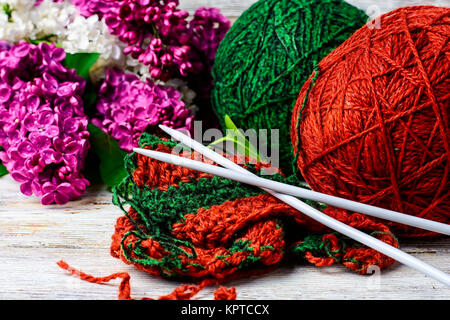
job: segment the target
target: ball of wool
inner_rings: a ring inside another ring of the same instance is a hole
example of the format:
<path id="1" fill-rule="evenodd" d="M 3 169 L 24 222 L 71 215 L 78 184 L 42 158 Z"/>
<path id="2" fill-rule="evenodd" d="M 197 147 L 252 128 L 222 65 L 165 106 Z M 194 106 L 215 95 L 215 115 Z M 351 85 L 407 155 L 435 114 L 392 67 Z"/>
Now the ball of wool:
<path id="1" fill-rule="evenodd" d="M 131 154 L 125 162 L 129 175 L 115 188 L 113 202 L 123 210 L 124 216 L 118 218 L 112 240 L 111 255 L 155 276 L 200 282 L 197 286 L 181 286 L 169 298 L 189 298 L 204 286 L 272 270 L 287 259 L 303 258 L 316 266 L 326 266 L 338 263 L 364 275 L 371 264 L 384 268 L 392 264 L 393 260 L 373 250 L 335 233 L 261 190 L 238 182 L 165 163 L 137 154 Z M 325 213 L 347 224 L 373 234 L 379 239 L 394 246 L 398 246 L 397 241 L 386 225 L 358 214 L 351 215 L 343 210 L 325 208 Z M 177 143 L 144 133 L 140 141 L 141 147 L 171 154 Z M 124 281 L 119 294 L 122 299 L 130 299 L 129 276 L 122 274 Z M 183 151 L 182 156 L 213 163 L 195 152 Z M 268 165 L 259 163 L 245 167 L 257 174 Z M 229 298 L 231 292 L 223 289 L 216 293 L 216 299 Z M 114 278 L 114 275 L 105 278 L 81 277 L 87 281 L 100 282 Z M 290 182 L 289 178 L 277 173 L 271 177 L 279 181 Z M 229 159 L 243 163 L 242 159 L 229 156 Z M 59 263 L 65 269 L 70 269 L 66 263 Z M 189 293 L 184 291 L 190 287 Z"/>
<path id="2" fill-rule="evenodd" d="M 298 165 L 303 176 L 314 190 L 355 200 L 446 223 L 450 222 L 450 148 L 449 144 L 450 70 L 450 8 L 419 6 L 398 9 L 379 17 L 379 29 L 364 26 L 342 45 L 322 60 L 302 89 L 293 112 L 291 136 L 294 149 L 298 154 Z M 399 236 L 431 236 L 430 232 L 393 224 L 394 229 Z"/>
<path id="3" fill-rule="evenodd" d="M 348 38 L 367 21 L 367 17 L 363 12 L 341 0 L 261 0 L 245 11 L 228 32 L 218 49 L 213 70 L 214 86 L 212 96 L 213 107 L 222 123 L 227 114 L 240 129 L 279 129 L 279 150 L 281 168 L 287 173 L 292 167 L 293 155 L 289 134 L 291 113 L 301 87 L 319 61 Z"/>

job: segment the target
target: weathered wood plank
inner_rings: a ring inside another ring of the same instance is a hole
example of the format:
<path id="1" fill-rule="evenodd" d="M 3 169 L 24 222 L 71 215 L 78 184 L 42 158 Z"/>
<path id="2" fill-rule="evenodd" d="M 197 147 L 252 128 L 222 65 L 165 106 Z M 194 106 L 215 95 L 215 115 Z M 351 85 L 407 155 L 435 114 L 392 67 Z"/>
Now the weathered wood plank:
<path id="1" fill-rule="evenodd" d="M 68 275 L 56 266 L 55 262 L 62 258 L 74 266 L 94 275 L 102 276 L 117 272 L 128 271 L 131 276 L 132 297 L 139 298 L 143 296 L 156 297 L 167 294 L 181 283 L 156 278 L 138 271 L 109 256 L 107 249 L 85 249 L 81 250 L 52 248 L 38 251 L 33 248 L 11 248 L 11 252 L 0 250 L 0 259 L 5 262 L 0 263 L 0 299 L 116 299 L 119 280 L 106 285 L 98 285 L 85 282 Z M 236 287 L 239 299 L 282 299 L 286 300 L 317 299 L 450 299 L 450 291 L 442 285 L 422 275 L 401 266 L 394 267 L 378 276 L 366 277 L 352 273 L 342 267 L 315 268 L 304 264 L 304 266 L 284 267 L 266 275 L 233 281 L 226 285 Z M 436 265 L 442 265 L 442 260 L 449 256 L 420 254 L 419 258 Z M 208 288 L 198 294 L 197 299 L 212 299 L 214 288 Z"/>
<path id="2" fill-rule="evenodd" d="M 56 262 L 62 259 L 90 274 L 101 276 L 125 270 L 131 274 L 132 293 L 134 297 L 150 296 L 155 297 L 169 293 L 181 283 L 152 277 L 111 257 L 109 253 L 110 238 L 113 232 L 116 218 L 121 215 L 121 211 L 110 202 L 111 194 L 102 188 L 93 188 L 80 200 L 72 202 L 67 205 L 44 207 L 40 205 L 37 199 L 23 196 L 18 192 L 18 184 L 8 176 L 0 179 L 1 200 L 0 211 L 0 299 L 116 299 L 119 280 L 107 285 L 95 285 L 78 280 L 57 267 Z M 266 275 L 233 281 L 227 286 L 236 286 L 239 299 L 450 299 L 450 290 L 439 283 L 413 270 L 399 264 L 379 274 L 368 277 L 355 274 L 341 266 L 318 268 L 306 265 L 286 266 Z M 440 267 L 444 271 L 450 272 L 450 238 L 426 241 L 410 241 L 403 245 L 403 249 L 425 261 Z M 213 288 L 208 288 L 198 294 L 197 299 L 213 299 Z"/>

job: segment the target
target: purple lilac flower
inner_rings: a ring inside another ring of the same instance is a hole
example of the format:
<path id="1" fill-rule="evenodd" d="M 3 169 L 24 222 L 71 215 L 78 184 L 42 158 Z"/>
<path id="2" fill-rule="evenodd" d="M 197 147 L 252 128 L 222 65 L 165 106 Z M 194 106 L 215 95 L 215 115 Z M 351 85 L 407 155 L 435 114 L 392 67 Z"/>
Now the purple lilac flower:
<path id="1" fill-rule="evenodd" d="M 224 17 L 217 8 L 202 8 L 197 9 L 192 20 L 189 24 L 189 28 L 191 36 L 190 43 L 193 48 L 193 52 L 194 60 L 203 65 L 198 68 L 203 69 L 208 72 L 211 72 L 213 64 L 219 44 L 223 39 L 230 28 L 231 24 L 229 20 Z"/>
<path id="2" fill-rule="evenodd" d="M 75 74 L 75 70 L 69 70 L 61 64 L 65 57 L 65 50 L 45 43 L 35 45 L 23 41 L 11 46 L 0 43 L 0 144 L 4 149 L 0 154 L 0 159 L 10 172 L 13 179 L 21 183 L 20 191 L 29 196 L 33 194 L 41 198 L 41 202 L 46 205 L 54 203 L 63 204 L 82 195 L 89 183 L 83 176 L 82 171 L 89 146 L 87 129 L 88 119 L 84 114 L 81 96 L 85 86 L 84 80 Z"/>
<path id="3" fill-rule="evenodd" d="M 188 86 L 197 93 L 197 103 L 201 104 L 203 100 L 208 106 L 213 82 L 211 72 L 214 62 L 217 50 L 220 43 L 229 29 L 231 24 L 216 8 L 199 8 L 195 13 L 193 18 L 190 22 L 189 27 L 191 37 L 190 42 L 191 48 L 190 59 L 195 68 L 199 72 L 190 74 L 187 78 Z M 208 114 L 204 115 L 208 118 L 214 117 L 212 110 Z"/>
<path id="4" fill-rule="evenodd" d="M 210 72 L 218 46 L 230 27 L 230 22 L 221 14 L 217 8 L 201 8 L 196 11 L 192 20 L 188 22 L 188 12 L 178 8 L 179 0 L 72 0 L 73 4 L 77 6 L 81 15 L 87 17 L 95 14 L 104 19 L 111 33 L 128 46 L 123 51 L 149 67 L 150 74 L 153 79 L 166 81 L 172 78 L 185 77 L 191 74 Z M 34 4 L 39 5 L 43 0 L 37 0 Z M 64 0 L 52 0 L 59 3 Z"/>
<path id="5" fill-rule="evenodd" d="M 197 10 L 191 23 L 188 22 L 188 12 L 178 9 L 178 0 L 162 0 L 158 1 L 146 0 L 120 0 L 116 1 L 100 0 L 89 1 L 83 0 L 72 0 L 74 4 L 78 6 L 81 14 L 86 16 L 97 14 L 104 19 L 111 33 L 116 36 L 128 46 L 123 51 L 149 67 L 150 74 L 153 79 L 166 81 L 171 78 L 184 77 L 192 73 L 198 73 L 205 69 L 209 69 L 214 59 L 218 44 L 230 27 L 229 21 L 219 13 L 219 9 L 208 9 L 202 8 Z"/>
<path id="6" fill-rule="evenodd" d="M 80 14 L 81 15 L 85 17 L 88 17 L 92 15 L 96 14 L 99 16 L 100 20 L 106 12 L 112 7 L 116 5 L 115 4 L 116 0 L 71 0 L 72 3 L 76 6 L 77 6 Z"/>
<path id="7" fill-rule="evenodd" d="M 140 135 L 158 124 L 162 124 L 177 129 L 184 129 L 190 132 L 193 117 L 180 99 L 181 95 L 177 90 L 171 87 L 165 87 L 155 84 L 149 80 L 143 82 L 135 74 L 126 74 L 122 71 L 117 69 L 107 70 L 106 78 L 100 89 L 97 105 L 98 116 L 91 121 L 118 141 L 120 147 L 125 150 L 130 151 L 136 146 Z"/>
<path id="8" fill-rule="evenodd" d="M 114 2 L 113 6 L 102 15 L 110 31 L 128 46 L 123 51 L 149 67 L 150 75 L 155 79 L 167 80 L 173 76 L 180 74 L 184 77 L 194 69 L 188 58 L 190 49 L 189 43 L 189 33 L 187 20 L 188 12 L 178 9 L 178 0 L 163 0 L 159 1 L 143 0 L 122 0 Z"/>

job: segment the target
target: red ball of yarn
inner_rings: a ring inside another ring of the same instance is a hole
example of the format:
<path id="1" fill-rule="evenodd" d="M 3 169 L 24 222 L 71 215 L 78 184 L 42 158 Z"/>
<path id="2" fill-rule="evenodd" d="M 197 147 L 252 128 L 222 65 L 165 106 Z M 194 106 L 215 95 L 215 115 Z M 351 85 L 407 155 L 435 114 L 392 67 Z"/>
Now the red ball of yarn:
<path id="1" fill-rule="evenodd" d="M 328 56 L 322 60 L 302 89 L 293 112 L 291 127 L 291 136 L 299 167 L 304 178 L 314 190 L 446 223 L 450 221 L 450 148 L 449 144 L 450 70 L 450 8 L 418 6 L 401 8 L 381 16 L 377 23 L 367 24 Z M 393 230 L 400 236 L 431 236 L 436 234 L 419 229 L 392 223 Z"/>

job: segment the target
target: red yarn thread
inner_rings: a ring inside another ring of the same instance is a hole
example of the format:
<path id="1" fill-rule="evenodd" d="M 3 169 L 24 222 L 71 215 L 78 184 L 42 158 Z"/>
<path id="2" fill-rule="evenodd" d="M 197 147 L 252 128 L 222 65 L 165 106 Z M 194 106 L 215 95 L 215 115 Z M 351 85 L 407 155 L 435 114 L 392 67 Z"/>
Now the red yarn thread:
<path id="1" fill-rule="evenodd" d="M 318 69 L 305 84 L 301 91 L 292 116 L 291 136 L 294 148 L 298 155 L 298 165 L 303 176 L 314 190 L 387 208 L 445 223 L 450 223 L 450 143 L 449 118 L 450 96 L 450 8 L 419 6 L 400 8 L 380 17 L 380 29 L 364 27 L 320 62 Z M 436 234 L 398 224 L 390 224 L 398 236 L 431 236 Z"/>
<path id="2" fill-rule="evenodd" d="M 66 270 L 71 274 L 77 276 L 82 280 L 93 283 L 102 284 L 118 278 L 122 279 L 122 280 L 119 286 L 118 300 L 135 300 L 131 297 L 130 276 L 127 272 L 115 273 L 105 277 L 95 277 L 78 270 L 70 266 L 65 261 L 61 260 L 56 264 L 61 268 Z M 164 296 L 160 296 L 157 300 L 189 300 L 204 288 L 217 282 L 215 279 L 205 279 L 197 285 L 182 285 L 177 288 L 171 293 Z M 214 293 L 215 300 L 236 300 L 236 292 L 235 288 L 228 289 L 222 286 L 220 286 Z M 140 300 L 155 300 L 155 298 L 144 297 Z"/>

